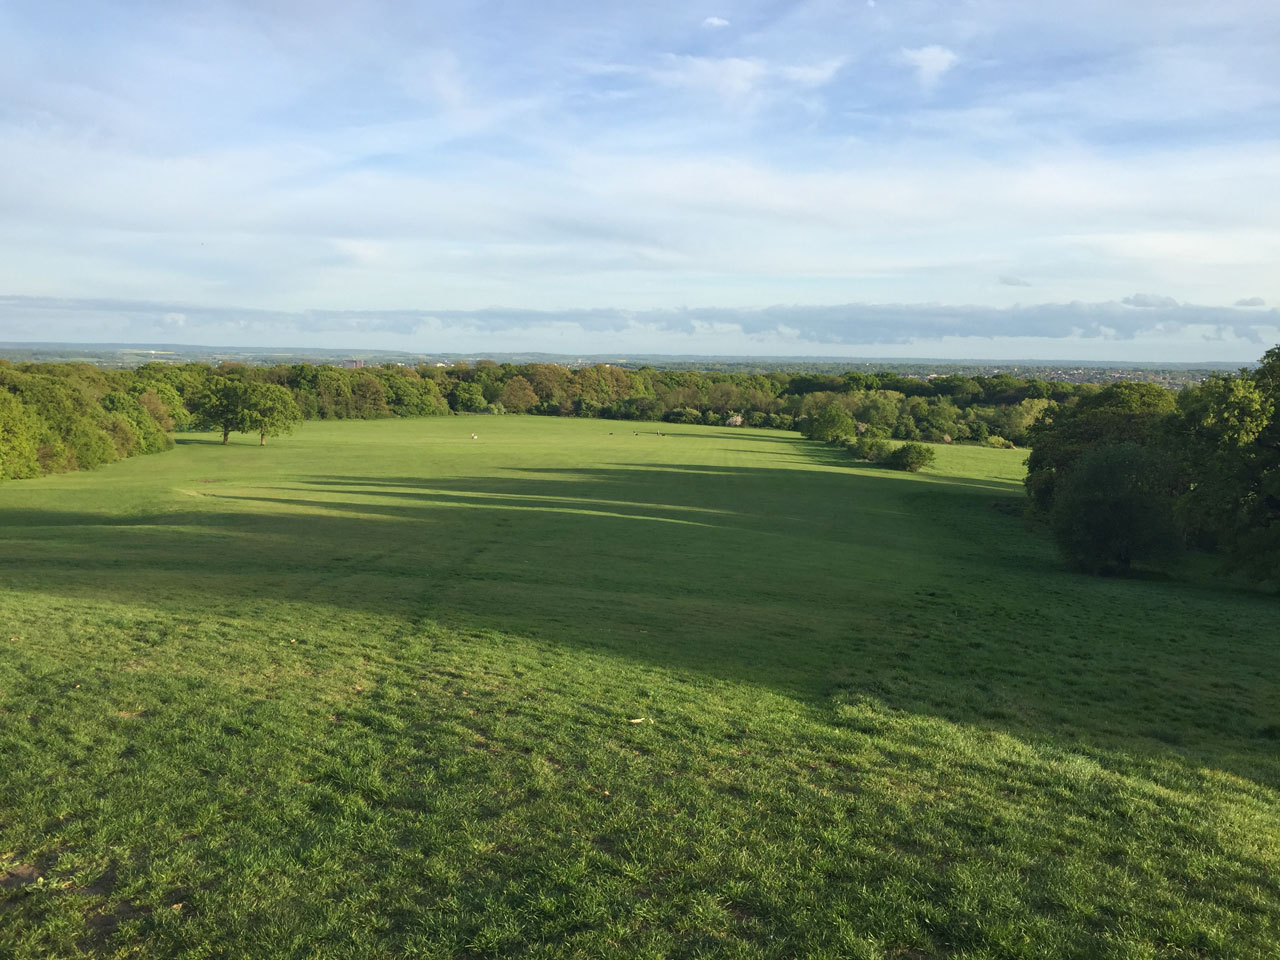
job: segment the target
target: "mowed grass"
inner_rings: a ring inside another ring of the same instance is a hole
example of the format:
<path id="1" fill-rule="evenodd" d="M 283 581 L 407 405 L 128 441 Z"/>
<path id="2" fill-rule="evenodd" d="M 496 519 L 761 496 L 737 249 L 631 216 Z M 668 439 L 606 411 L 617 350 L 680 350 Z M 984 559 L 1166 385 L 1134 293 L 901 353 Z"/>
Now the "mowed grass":
<path id="1" fill-rule="evenodd" d="M 1280 950 L 1280 607 L 1273 598 L 1185 578 L 1107 581 L 1071 574 L 1020 517 L 1022 452 L 943 447 L 937 468 L 915 477 L 854 463 L 841 452 L 779 432 L 627 424 L 602 421 L 482 417 L 311 425 L 266 447 L 189 438 L 176 451 L 82 474 L 0 485 L 0 957 L 1268 957 Z"/>

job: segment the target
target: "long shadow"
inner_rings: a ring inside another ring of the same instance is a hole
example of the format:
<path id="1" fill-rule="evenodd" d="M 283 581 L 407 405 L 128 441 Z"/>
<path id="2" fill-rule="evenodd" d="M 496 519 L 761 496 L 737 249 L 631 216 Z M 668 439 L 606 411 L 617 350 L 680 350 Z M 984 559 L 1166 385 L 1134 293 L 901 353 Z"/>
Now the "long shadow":
<path id="1" fill-rule="evenodd" d="M 768 686 L 821 708 L 858 695 L 873 696 L 892 707 L 1061 743 L 1104 744 L 1160 759 L 1180 755 L 1274 785 L 1280 780 L 1272 739 L 1276 665 L 1258 638 L 1280 634 L 1280 612 L 1266 597 L 1183 582 L 1108 583 L 1065 573 L 1047 547 L 991 505 L 990 486 L 946 477 L 925 484 L 877 470 L 818 471 L 691 464 L 524 470 L 513 476 L 450 477 L 317 476 L 275 488 L 199 491 L 191 508 L 129 517 L 86 511 L 0 509 L 0 579 L 9 590 L 132 602 L 174 614 L 174 595 L 225 612 L 264 597 L 519 634 L 585 651 L 608 651 L 648 665 Z"/>

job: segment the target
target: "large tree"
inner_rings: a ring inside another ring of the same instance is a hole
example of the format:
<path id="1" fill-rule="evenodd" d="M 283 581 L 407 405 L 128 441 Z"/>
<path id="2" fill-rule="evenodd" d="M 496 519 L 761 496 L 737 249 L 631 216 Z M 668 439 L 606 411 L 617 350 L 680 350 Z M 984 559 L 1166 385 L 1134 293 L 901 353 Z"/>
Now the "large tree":
<path id="1" fill-rule="evenodd" d="M 1126 574 L 1135 563 L 1152 562 L 1159 565 L 1180 553 L 1182 540 L 1173 518 L 1173 502 L 1161 480 L 1162 462 L 1151 449 L 1132 442 L 1099 445 L 1082 454 L 1069 472 L 1059 478 L 1049 517 L 1057 544 L 1070 563 L 1085 572 L 1107 575 Z"/>
<path id="2" fill-rule="evenodd" d="M 1175 427 L 1187 489 L 1180 505 L 1183 518 L 1196 541 L 1221 548 L 1235 566 L 1261 580 L 1280 581 L 1280 418 L 1280 347 L 1267 352 L 1260 367 L 1252 373 L 1233 377 L 1214 377 L 1180 395 Z"/>
<path id="3" fill-rule="evenodd" d="M 1156 384 L 1121 381 L 1081 400 L 1074 406 L 1045 412 L 1041 419 L 1027 430 L 1032 448 L 1027 461 L 1028 471 L 1025 484 L 1036 507 L 1043 511 L 1049 510 L 1053 503 L 1057 484 L 1084 454 L 1099 446 L 1124 443 L 1147 445 L 1159 441 L 1162 422 L 1174 410 L 1175 400 L 1169 391 Z"/>
<path id="4" fill-rule="evenodd" d="M 261 445 L 265 445 L 267 436 L 275 436 L 291 432 L 302 419 L 301 413 L 290 391 L 283 386 L 266 384 L 252 384 L 249 394 L 248 422 L 251 430 L 259 434 Z"/>
<path id="5" fill-rule="evenodd" d="M 242 381 L 217 376 L 210 378 L 205 387 L 193 404 L 193 416 L 194 424 L 197 428 L 222 430 L 222 444 L 227 444 L 231 432 L 245 432 L 248 428 L 247 410 L 249 385 Z"/>
<path id="6" fill-rule="evenodd" d="M 523 376 L 516 375 L 503 386 L 500 396 L 500 402 L 508 412 L 520 414 L 525 413 L 539 401 L 539 397 L 530 384 Z"/>
<path id="7" fill-rule="evenodd" d="M 261 445 L 265 445 L 266 437 L 289 432 L 303 417 L 288 388 L 274 384 L 253 383 L 222 377 L 213 377 L 195 405 L 194 415 L 197 426 L 222 430 L 222 443 L 227 444 L 231 432 L 259 433 Z"/>

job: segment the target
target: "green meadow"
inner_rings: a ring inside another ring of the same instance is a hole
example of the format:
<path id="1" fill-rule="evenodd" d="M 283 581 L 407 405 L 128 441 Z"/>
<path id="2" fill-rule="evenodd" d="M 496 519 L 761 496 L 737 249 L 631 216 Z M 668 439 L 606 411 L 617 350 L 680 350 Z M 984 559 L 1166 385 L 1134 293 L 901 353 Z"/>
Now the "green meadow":
<path id="1" fill-rule="evenodd" d="M 1208 579 L 1196 568 L 1171 576 L 1106 581 L 1068 572 L 1046 537 L 1021 518 L 1024 451 L 942 446 L 936 467 L 914 476 L 854 462 L 842 450 L 767 431 L 528 417 L 313 423 L 268 445 L 187 434 L 172 453 L 129 459 L 99 471 L 0 484 L 0 957 L 207 957 L 1258 958 L 1280 954 L 1280 607 L 1274 598 Z"/>

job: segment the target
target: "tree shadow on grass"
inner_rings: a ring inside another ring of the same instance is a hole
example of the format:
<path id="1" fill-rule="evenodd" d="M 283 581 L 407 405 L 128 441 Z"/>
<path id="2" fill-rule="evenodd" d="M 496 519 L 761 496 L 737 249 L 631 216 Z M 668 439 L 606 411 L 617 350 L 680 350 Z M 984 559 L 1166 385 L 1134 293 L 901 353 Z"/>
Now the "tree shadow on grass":
<path id="1" fill-rule="evenodd" d="M 1106 582 L 1066 573 L 1043 541 L 1027 536 L 1016 519 L 989 509 L 991 486 L 953 477 L 909 478 L 882 470 L 815 471 L 689 463 L 524 470 L 513 476 L 441 477 L 319 476 L 274 488 L 197 491 L 190 509 L 130 516 L 53 510 L 0 510 L 0 574 L 12 590 L 137 603 L 174 614 L 173 598 L 198 590 L 204 603 L 226 612 L 260 598 L 431 621 L 465 630 L 497 630 L 585 651 L 604 651 L 652 666 L 767 686 L 821 708 L 852 696 L 869 695 L 894 708 L 1063 743 L 1108 745 L 1151 757 L 1178 754 L 1275 785 L 1280 779 L 1272 743 L 1260 732 L 1273 725 L 1275 665 L 1258 638 L 1280 633 L 1280 612 L 1265 597 L 1177 582 Z"/>

